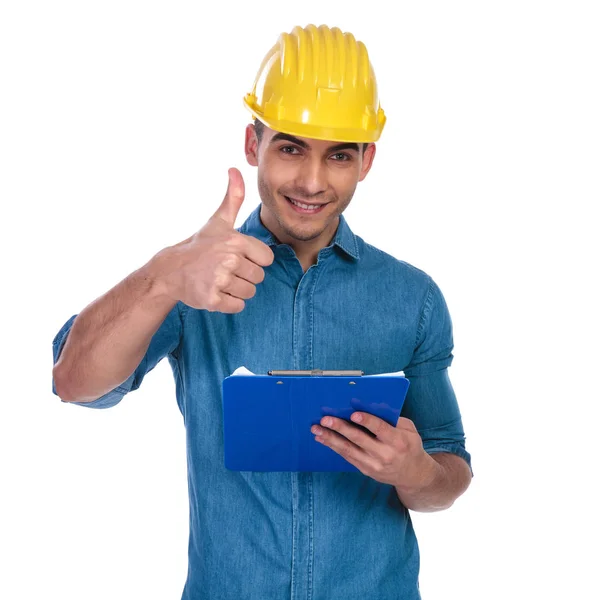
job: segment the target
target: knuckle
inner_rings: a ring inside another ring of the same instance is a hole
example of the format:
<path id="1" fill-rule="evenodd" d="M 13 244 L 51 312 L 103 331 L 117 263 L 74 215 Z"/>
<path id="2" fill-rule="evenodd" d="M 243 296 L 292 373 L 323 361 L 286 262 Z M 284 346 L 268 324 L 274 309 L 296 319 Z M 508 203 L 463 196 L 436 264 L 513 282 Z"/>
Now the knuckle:
<path id="1" fill-rule="evenodd" d="M 232 277 L 230 271 L 221 271 L 216 273 L 215 278 L 215 286 L 217 289 L 221 290 L 228 286 L 231 282 Z"/>
<path id="2" fill-rule="evenodd" d="M 243 235 L 234 230 L 230 230 L 225 237 L 225 243 L 232 246 L 237 247 L 243 239 Z"/>
<path id="3" fill-rule="evenodd" d="M 383 466 L 384 466 L 388 467 L 392 465 L 394 459 L 393 454 L 389 451 L 383 454 L 381 462 Z"/>
<path id="4" fill-rule="evenodd" d="M 234 253 L 230 252 L 223 257 L 222 261 L 222 265 L 228 269 L 228 270 L 232 271 L 238 268 L 241 260 L 239 255 Z"/>
<path id="5" fill-rule="evenodd" d="M 342 442 L 342 452 L 346 455 L 350 455 L 352 451 L 352 446 L 349 441 L 346 441 Z"/>
<path id="6" fill-rule="evenodd" d="M 219 299 L 217 295 L 216 294 L 212 294 L 210 295 L 209 295 L 205 303 L 206 308 L 210 311 L 214 311 L 218 309 L 219 303 Z"/>
<path id="7" fill-rule="evenodd" d="M 383 474 L 385 470 L 385 466 L 383 463 L 379 462 L 378 462 L 374 465 L 373 469 L 376 474 L 379 475 Z"/>
<path id="8" fill-rule="evenodd" d="M 404 439 L 400 439 L 395 443 L 395 447 L 397 451 L 401 452 L 405 452 L 408 448 L 408 446 Z"/>

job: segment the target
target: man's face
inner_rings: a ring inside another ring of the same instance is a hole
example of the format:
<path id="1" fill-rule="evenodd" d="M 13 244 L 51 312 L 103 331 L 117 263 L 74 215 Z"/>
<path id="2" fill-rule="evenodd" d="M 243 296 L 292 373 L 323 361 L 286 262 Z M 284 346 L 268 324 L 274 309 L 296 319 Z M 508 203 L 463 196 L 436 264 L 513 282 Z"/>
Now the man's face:
<path id="1" fill-rule="evenodd" d="M 375 144 L 369 144 L 363 156 L 362 144 L 325 141 L 297 137 L 275 131 L 265 126 L 261 142 L 257 142 L 254 126 L 250 123 L 246 130 L 246 153 L 249 164 L 258 167 L 258 187 L 262 202 L 269 218 L 279 234 L 280 239 L 287 237 L 301 241 L 314 240 L 322 234 L 334 233 L 339 217 L 350 203 L 358 182 L 365 178 L 371 166 L 375 151 Z M 298 211 L 291 203 L 290 199 L 306 204 L 326 204 L 315 212 Z"/>

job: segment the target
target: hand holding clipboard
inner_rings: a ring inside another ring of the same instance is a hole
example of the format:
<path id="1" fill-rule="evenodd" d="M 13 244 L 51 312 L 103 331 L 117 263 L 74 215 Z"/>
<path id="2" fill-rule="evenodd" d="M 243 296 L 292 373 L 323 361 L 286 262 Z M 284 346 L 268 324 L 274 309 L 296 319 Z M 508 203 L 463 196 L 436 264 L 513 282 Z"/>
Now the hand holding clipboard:
<path id="1" fill-rule="evenodd" d="M 352 412 L 360 411 L 372 414 L 395 426 L 398 421 L 409 383 L 405 377 L 394 375 L 363 376 L 361 371 L 332 371 L 309 370 L 305 371 L 269 371 L 269 375 L 233 375 L 223 379 L 223 404 L 225 467 L 231 470 L 248 471 L 355 471 L 359 470 L 330 448 L 314 442 L 311 428 L 327 415 L 342 418 L 350 422 Z M 353 422 L 353 426 L 363 427 Z"/>

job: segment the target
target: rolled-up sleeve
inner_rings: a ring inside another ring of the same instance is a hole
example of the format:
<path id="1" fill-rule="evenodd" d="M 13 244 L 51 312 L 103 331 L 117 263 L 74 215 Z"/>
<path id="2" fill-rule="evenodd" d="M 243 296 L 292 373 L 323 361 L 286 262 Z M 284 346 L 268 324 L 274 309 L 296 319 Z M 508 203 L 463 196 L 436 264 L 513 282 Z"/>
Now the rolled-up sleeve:
<path id="1" fill-rule="evenodd" d="M 91 408 L 109 408 L 116 405 L 129 392 L 139 388 L 145 375 L 150 371 L 167 355 L 175 353 L 181 341 L 182 329 L 181 303 L 177 303 L 167 315 L 163 322 L 153 336 L 146 352 L 136 369 L 123 383 L 91 402 L 78 402 L 72 401 L 64 403 L 74 404 Z M 78 315 L 72 315 L 61 328 L 53 340 L 53 365 L 57 363 L 69 333 Z M 52 393 L 58 396 L 53 376 L 52 381 Z"/>
<path id="2" fill-rule="evenodd" d="M 413 355 L 410 362 L 403 370 L 410 383 L 401 415 L 413 421 L 422 439 L 425 451 L 429 453 L 446 452 L 456 454 L 466 461 L 472 473 L 471 457 L 465 446 L 465 438 L 460 411 L 455 393 L 448 374 L 448 368 L 453 360 L 453 339 L 452 322 L 446 302 L 438 285 L 429 277 L 429 283 L 421 311 Z"/>

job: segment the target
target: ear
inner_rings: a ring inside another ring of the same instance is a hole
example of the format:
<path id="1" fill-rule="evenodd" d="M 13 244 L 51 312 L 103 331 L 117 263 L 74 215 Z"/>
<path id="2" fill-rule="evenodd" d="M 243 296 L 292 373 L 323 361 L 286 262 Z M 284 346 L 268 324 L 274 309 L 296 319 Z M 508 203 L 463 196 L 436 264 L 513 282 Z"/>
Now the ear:
<path id="1" fill-rule="evenodd" d="M 248 163 L 252 166 L 258 166 L 258 142 L 253 123 L 247 125 L 245 132 L 245 152 Z"/>
<path id="2" fill-rule="evenodd" d="M 367 175 L 371 168 L 376 152 L 376 147 L 375 143 L 369 143 L 364 153 L 362 161 L 362 165 L 358 181 L 363 181 Z"/>

